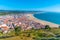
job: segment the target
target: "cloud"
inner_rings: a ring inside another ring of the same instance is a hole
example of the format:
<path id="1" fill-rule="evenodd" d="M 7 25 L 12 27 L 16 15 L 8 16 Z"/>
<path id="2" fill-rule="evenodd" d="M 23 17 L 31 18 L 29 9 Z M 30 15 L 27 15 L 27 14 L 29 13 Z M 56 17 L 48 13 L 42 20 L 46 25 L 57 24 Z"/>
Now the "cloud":
<path id="1" fill-rule="evenodd" d="M 0 10 L 15 10 L 15 9 L 8 6 L 0 5 Z"/>
<path id="2" fill-rule="evenodd" d="M 59 5 L 55 5 L 44 8 L 39 9 L 41 10 L 53 12 L 60 12 L 60 3 Z"/>
<path id="3" fill-rule="evenodd" d="M 0 6 L 0 10 L 5 10 L 10 9 L 8 7 L 1 5 Z"/>
<path id="4" fill-rule="evenodd" d="M 60 12 L 60 4 L 51 6 L 47 7 L 41 8 L 36 8 L 24 9 L 22 10 L 36 10 L 40 11 L 38 10 L 42 11 L 53 12 Z"/>
<path id="5" fill-rule="evenodd" d="M 56 4 L 58 5 L 48 6 L 50 7 L 38 8 L 27 8 L 23 9 L 19 8 L 12 8 L 8 6 L 0 5 L 0 10 L 36 10 L 40 11 L 38 10 L 43 11 L 54 12 L 60 12 L 60 4 Z"/>

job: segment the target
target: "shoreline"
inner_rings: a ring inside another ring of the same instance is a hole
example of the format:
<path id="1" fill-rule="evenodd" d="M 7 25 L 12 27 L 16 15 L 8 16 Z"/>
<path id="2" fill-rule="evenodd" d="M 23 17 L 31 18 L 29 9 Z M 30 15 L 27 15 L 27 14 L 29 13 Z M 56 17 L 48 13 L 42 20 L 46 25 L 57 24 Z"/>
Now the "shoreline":
<path id="1" fill-rule="evenodd" d="M 54 23 L 42 20 L 38 19 L 33 16 L 35 14 L 27 14 L 27 16 L 29 16 L 31 20 L 35 20 L 33 21 L 38 22 L 44 25 L 48 25 L 52 28 L 56 27 L 57 29 L 59 26 L 59 25 Z"/>

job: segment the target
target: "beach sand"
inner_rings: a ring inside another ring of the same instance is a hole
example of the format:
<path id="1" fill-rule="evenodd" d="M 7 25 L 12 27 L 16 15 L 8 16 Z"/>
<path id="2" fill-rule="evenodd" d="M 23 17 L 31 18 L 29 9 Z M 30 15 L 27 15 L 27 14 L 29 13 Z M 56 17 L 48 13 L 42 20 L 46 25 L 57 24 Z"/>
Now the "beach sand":
<path id="1" fill-rule="evenodd" d="M 38 19 L 33 16 L 35 14 L 27 14 L 28 17 L 29 15 L 29 19 L 34 20 L 36 22 L 40 23 L 44 25 L 48 25 L 52 28 L 57 27 L 58 29 L 59 25 L 54 23 L 42 20 Z"/>

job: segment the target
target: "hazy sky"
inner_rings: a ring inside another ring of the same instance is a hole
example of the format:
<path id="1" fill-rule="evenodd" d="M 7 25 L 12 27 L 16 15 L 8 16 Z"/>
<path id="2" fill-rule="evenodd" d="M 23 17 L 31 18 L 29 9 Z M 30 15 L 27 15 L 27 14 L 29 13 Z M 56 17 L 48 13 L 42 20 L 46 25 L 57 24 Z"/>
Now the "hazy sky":
<path id="1" fill-rule="evenodd" d="M 51 11 L 60 12 L 60 0 L 0 0 L 0 9 L 5 10 L 40 10 L 47 11 Z"/>

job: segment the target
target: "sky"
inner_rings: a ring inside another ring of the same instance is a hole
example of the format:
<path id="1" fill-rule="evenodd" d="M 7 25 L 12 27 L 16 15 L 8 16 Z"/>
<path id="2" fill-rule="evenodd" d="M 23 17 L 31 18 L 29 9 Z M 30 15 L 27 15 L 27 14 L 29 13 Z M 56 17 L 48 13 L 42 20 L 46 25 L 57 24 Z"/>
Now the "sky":
<path id="1" fill-rule="evenodd" d="M 60 0 L 0 0 L 0 10 L 36 10 L 40 11 L 38 10 L 45 11 L 49 11 L 56 12 L 60 12 Z"/>

